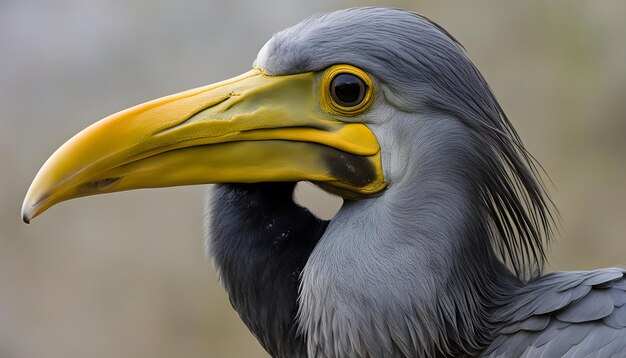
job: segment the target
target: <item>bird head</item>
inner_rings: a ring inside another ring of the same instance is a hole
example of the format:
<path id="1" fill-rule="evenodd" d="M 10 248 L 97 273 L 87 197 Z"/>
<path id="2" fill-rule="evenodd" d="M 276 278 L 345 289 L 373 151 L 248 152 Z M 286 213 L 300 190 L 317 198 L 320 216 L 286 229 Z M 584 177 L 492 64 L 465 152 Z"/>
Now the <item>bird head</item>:
<path id="1" fill-rule="evenodd" d="M 401 10 L 378 8 L 358 8 L 314 16 L 273 36 L 261 49 L 250 71 L 225 81 L 157 99 L 114 114 L 95 123 L 70 139 L 49 158 L 37 174 L 24 200 L 22 215 L 26 222 L 59 202 L 79 197 L 135 189 L 197 184 L 311 181 L 326 190 L 352 200 L 384 196 L 388 188 L 401 185 L 420 172 L 408 172 L 411 162 L 434 159 L 422 156 L 442 146 L 455 149 L 441 158 L 441 171 L 446 171 L 446 160 L 467 159 L 466 170 L 459 174 L 473 184 L 495 229 L 503 239 L 499 247 L 515 261 L 518 253 L 532 260 L 543 257 L 537 222 L 546 225 L 546 205 L 541 184 L 536 178 L 534 164 L 482 76 L 453 37 L 425 17 Z M 518 236 L 523 237 L 520 245 L 514 245 Z"/>

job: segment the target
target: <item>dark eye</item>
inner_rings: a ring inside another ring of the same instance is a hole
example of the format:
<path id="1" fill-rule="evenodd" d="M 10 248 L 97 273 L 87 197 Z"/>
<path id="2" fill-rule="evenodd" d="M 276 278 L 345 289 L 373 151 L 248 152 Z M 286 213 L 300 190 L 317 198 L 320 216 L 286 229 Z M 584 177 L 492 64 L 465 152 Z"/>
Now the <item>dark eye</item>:
<path id="1" fill-rule="evenodd" d="M 355 75 L 348 73 L 343 73 L 334 77 L 330 85 L 331 98 L 339 105 L 345 107 L 353 107 L 358 105 L 362 102 L 366 95 L 367 87 L 361 78 Z"/>

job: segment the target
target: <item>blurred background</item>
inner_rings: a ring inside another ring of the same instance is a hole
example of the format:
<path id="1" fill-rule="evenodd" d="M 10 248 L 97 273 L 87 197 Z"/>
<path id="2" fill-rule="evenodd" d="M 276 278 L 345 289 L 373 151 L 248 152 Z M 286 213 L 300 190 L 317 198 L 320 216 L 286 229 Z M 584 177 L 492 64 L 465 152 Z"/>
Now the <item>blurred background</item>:
<path id="1" fill-rule="evenodd" d="M 372 4 L 356 1 L 328 0 L 321 1 L 99 0 L 0 0 L 0 358 L 63 357 L 267 357 L 233 311 L 203 250 L 202 226 L 206 187 L 191 187 L 135 191 L 61 203 L 29 225 L 22 224 L 19 213 L 22 199 L 38 168 L 56 148 L 78 131 L 108 114 L 157 97 L 220 80 L 247 71 L 261 46 L 273 33 L 316 12 Z M 626 262 L 626 23 L 626 1 L 536 1 L 516 2 L 476 1 L 386 1 L 381 4 L 418 11 L 437 21 L 461 41 L 494 90 L 528 147 L 550 175 L 547 185 L 561 214 L 560 232 L 550 254 L 550 270 L 578 270 L 619 265 Z M 333 200 L 310 204 L 322 208 L 339 204 Z"/>

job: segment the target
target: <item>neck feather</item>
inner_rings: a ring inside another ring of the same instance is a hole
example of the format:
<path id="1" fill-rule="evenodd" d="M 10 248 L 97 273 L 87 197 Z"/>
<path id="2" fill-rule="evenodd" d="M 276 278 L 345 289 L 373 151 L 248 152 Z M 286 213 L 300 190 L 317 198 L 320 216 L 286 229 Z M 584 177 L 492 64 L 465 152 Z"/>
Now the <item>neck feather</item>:
<path id="1" fill-rule="evenodd" d="M 219 185 L 214 187 L 208 211 L 207 244 L 211 255 L 218 269 L 221 281 L 228 293 L 230 301 L 242 320 L 272 357 L 306 357 L 305 337 L 298 335 L 296 321 L 298 280 L 308 256 L 325 229 L 328 222 L 319 220 L 308 211 L 293 202 L 292 195 L 295 183 L 263 183 L 257 184 Z"/>
<path id="2" fill-rule="evenodd" d="M 488 214 L 481 201 L 479 183 L 471 167 L 475 160 L 472 140 L 464 140 L 462 128 L 446 128 L 446 137 L 424 131 L 426 138 L 415 138 L 403 178 L 392 184 L 381 197 L 346 203 L 331 223 L 313 251 L 304 269 L 301 284 L 299 315 L 300 330 L 307 335 L 309 356 L 391 356 L 396 357 L 472 355 L 480 351 L 489 340 L 493 328 L 489 320 L 490 313 L 505 294 L 522 283 L 497 259 L 490 238 Z"/>

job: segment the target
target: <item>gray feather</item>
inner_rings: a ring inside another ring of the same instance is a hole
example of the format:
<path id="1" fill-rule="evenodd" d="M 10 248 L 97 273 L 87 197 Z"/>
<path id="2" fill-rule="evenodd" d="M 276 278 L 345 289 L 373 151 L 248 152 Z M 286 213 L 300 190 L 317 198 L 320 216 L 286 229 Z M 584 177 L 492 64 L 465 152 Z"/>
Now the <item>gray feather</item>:
<path id="1" fill-rule="evenodd" d="M 599 270 L 591 271 L 589 275 L 583 282 L 584 285 L 594 286 L 610 284 L 612 286 L 612 282 L 620 280 L 624 275 L 623 271 L 616 269 L 617 270 L 606 269 L 604 270 Z"/>
<path id="2" fill-rule="evenodd" d="M 487 349 L 483 352 L 483 356 L 496 357 L 586 357 L 590 356 L 609 357 L 626 353 L 626 291 L 621 288 L 626 280 L 624 276 L 626 271 L 619 269 L 605 269 L 586 272 L 556 273 L 545 276 L 523 288 L 520 295 L 513 296 L 511 302 L 501 308 L 498 312 L 503 323 L 502 328 L 498 330 L 497 337 Z M 539 331 L 535 329 L 549 317 L 549 323 Z"/>
<path id="3" fill-rule="evenodd" d="M 603 319 L 603 323 L 615 329 L 622 329 L 626 328 L 626 305 L 624 305 L 615 308 L 611 315 L 609 315 Z M 621 292 L 622 297 L 626 296 L 622 290 Z"/>
<path id="4" fill-rule="evenodd" d="M 517 322 L 515 322 L 501 329 L 499 333 L 506 334 L 510 334 L 515 333 L 521 330 L 532 331 L 540 331 L 546 328 L 550 321 L 550 316 L 546 315 L 542 315 L 540 316 L 532 316 L 524 320 Z"/>
<path id="5" fill-rule="evenodd" d="M 557 314 L 556 318 L 562 321 L 574 323 L 586 322 L 601 319 L 611 314 L 614 308 L 614 304 L 610 295 L 604 290 L 595 289 L 590 291 L 587 295 L 574 302 L 565 309 Z"/>

